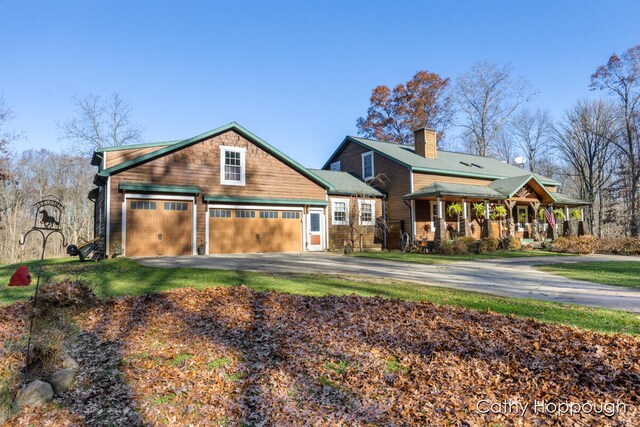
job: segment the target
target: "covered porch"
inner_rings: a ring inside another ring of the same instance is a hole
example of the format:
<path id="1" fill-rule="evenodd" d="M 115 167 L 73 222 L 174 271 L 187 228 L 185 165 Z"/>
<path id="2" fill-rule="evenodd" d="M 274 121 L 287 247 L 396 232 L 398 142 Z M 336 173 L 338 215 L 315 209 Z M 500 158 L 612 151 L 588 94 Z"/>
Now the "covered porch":
<path id="1" fill-rule="evenodd" d="M 565 236 L 584 234 L 583 217 L 583 206 L 588 205 L 585 201 L 571 198 L 548 190 L 533 174 L 518 177 L 495 180 L 487 186 L 438 182 L 404 196 L 411 208 L 414 238 L 429 241 L 440 241 L 464 237 L 479 239 L 489 237 L 515 236 L 526 242 L 535 242 Z"/>

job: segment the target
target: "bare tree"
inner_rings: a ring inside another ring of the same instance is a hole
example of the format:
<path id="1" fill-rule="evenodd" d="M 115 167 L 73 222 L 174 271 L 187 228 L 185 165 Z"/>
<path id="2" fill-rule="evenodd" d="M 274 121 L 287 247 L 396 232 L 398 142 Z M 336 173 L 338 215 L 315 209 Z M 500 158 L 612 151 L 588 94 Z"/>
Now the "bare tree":
<path id="1" fill-rule="evenodd" d="M 74 151 L 88 156 L 96 149 L 126 145 L 140 141 L 142 133 L 141 129 L 137 124 L 133 123 L 131 117 L 133 109 L 119 94 L 113 93 L 108 99 L 103 101 L 99 95 L 89 95 L 82 97 L 74 96 L 73 101 L 76 108 L 76 116 L 58 125 L 62 134 L 62 139 L 66 140 L 73 144 Z"/>
<path id="2" fill-rule="evenodd" d="M 514 158 L 518 156 L 516 153 L 516 147 L 510 133 L 504 127 L 496 134 L 495 141 L 489 149 L 489 154 L 492 156 L 509 164 L 513 163 Z M 474 143 L 470 142 L 474 139 L 469 137 L 467 146 L 472 147 Z"/>
<path id="3" fill-rule="evenodd" d="M 8 175 L 6 162 L 7 162 L 6 156 L 8 148 L 8 144 L 15 139 L 15 135 L 6 129 L 6 123 L 15 116 L 12 110 L 7 104 L 4 98 L 0 97 L 0 180 L 8 179 Z"/>
<path id="4" fill-rule="evenodd" d="M 515 115 L 511 122 L 510 130 L 513 138 L 519 146 L 527 160 L 531 172 L 538 173 L 540 172 L 538 165 L 540 158 L 549 154 L 549 148 L 550 142 L 553 136 L 553 121 L 548 111 L 539 109 L 534 112 L 524 109 Z"/>
<path id="5" fill-rule="evenodd" d="M 605 90 L 617 100 L 622 123 L 623 137 L 615 141 L 616 146 L 623 154 L 630 187 L 628 191 L 630 215 L 629 231 L 632 236 L 638 236 L 640 231 L 640 218 L 638 206 L 638 194 L 640 183 L 640 137 L 638 129 L 639 121 L 638 103 L 640 99 L 640 45 L 629 49 L 620 56 L 613 54 L 605 65 L 600 66 L 591 77 L 591 89 Z"/>
<path id="6" fill-rule="evenodd" d="M 590 101 L 584 100 L 577 103 L 567 112 L 565 118 L 559 123 L 555 133 L 555 143 L 560 154 L 570 166 L 569 172 L 577 182 L 580 197 L 594 204 L 603 205 L 602 196 L 606 188 L 612 181 L 611 165 L 615 152 L 613 143 L 618 136 L 617 120 L 615 107 L 603 101 Z M 588 210 L 588 217 L 587 221 L 590 233 L 594 233 L 595 229 L 596 210 L 592 205 Z M 601 211 L 598 216 L 598 224 L 601 220 Z"/>
<path id="7" fill-rule="evenodd" d="M 512 78 L 512 68 L 507 65 L 500 66 L 487 62 L 478 62 L 472 66 L 470 70 L 460 75 L 457 80 L 456 91 L 456 99 L 463 119 L 459 126 L 463 127 L 468 151 L 476 155 L 487 156 L 491 145 L 495 143 L 497 136 L 520 105 L 530 100 L 535 95 L 527 81 L 521 78 L 516 79 Z"/>

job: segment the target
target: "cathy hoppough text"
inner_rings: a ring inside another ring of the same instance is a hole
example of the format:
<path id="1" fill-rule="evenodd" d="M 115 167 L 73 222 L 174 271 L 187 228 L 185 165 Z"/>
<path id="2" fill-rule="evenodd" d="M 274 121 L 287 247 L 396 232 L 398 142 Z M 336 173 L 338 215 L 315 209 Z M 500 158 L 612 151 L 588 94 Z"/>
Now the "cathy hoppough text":
<path id="1" fill-rule="evenodd" d="M 506 400 L 498 402 L 483 399 L 478 401 L 476 407 L 478 412 L 484 414 L 490 413 L 495 414 L 525 416 L 528 412 L 536 414 L 561 415 L 592 414 L 600 414 L 604 416 L 612 417 L 618 414 L 625 414 L 627 410 L 626 405 L 618 400 L 614 402 L 570 402 L 558 401 L 536 400 L 524 403 L 517 400 Z"/>

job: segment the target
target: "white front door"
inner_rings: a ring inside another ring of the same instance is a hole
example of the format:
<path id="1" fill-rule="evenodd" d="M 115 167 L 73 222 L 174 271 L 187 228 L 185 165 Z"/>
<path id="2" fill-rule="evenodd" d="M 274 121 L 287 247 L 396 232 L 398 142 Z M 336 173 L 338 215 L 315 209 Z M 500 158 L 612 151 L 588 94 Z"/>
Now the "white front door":
<path id="1" fill-rule="evenodd" d="M 316 251 L 323 250 L 323 241 L 324 215 L 322 209 L 309 209 L 309 212 L 307 216 L 307 249 L 310 251 Z"/>

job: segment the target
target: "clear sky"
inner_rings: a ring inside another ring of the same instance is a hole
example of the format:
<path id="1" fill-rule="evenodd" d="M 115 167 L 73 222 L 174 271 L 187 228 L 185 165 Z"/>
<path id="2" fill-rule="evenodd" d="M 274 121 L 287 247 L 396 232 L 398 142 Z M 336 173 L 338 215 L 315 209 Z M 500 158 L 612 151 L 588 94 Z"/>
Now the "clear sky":
<path id="1" fill-rule="evenodd" d="M 589 96 L 589 75 L 612 54 L 640 43 L 640 2 L 636 1 L 394 1 L 186 1 L 58 1 L 0 0 L 0 93 L 17 114 L 10 126 L 24 135 L 13 149 L 39 148 L 62 149 L 56 124 L 72 115 L 72 95 L 120 93 L 134 108 L 133 119 L 143 126 L 145 142 L 187 138 L 235 120 L 306 166 L 320 167 L 347 134 L 356 134 L 355 120 L 366 113 L 371 90 L 378 84 L 392 85 L 408 80 L 416 71 L 424 69 L 453 78 L 479 59 L 512 64 L 516 74 L 526 76 L 540 93 L 533 106 L 547 107 L 556 118 L 578 98 Z"/>

